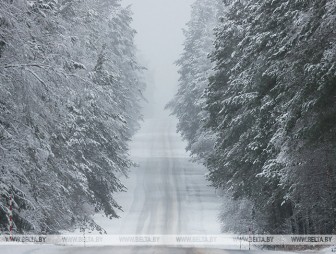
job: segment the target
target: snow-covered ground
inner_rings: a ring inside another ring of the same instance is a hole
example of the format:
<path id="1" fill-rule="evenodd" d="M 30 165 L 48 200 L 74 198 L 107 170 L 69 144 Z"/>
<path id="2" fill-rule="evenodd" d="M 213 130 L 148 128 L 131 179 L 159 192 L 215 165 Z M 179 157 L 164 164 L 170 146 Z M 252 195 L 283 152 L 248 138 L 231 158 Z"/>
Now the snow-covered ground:
<path id="1" fill-rule="evenodd" d="M 134 160 L 138 163 L 139 167 L 133 168 L 125 182 L 128 192 L 117 194 L 116 198 L 125 211 L 120 214 L 120 219 L 112 221 L 100 215 L 96 215 L 96 221 L 110 234 L 220 234 L 220 225 L 218 220 L 219 206 L 220 202 L 213 189 L 208 187 L 204 175 L 206 171 L 202 166 L 190 162 L 188 154 L 184 150 L 185 144 L 181 141 L 181 137 L 176 132 L 176 120 L 165 112 L 160 115 L 146 120 L 141 129 L 134 138 L 131 147 L 131 154 Z"/>
<path id="2" fill-rule="evenodd" d="M 13 246 L 12 247 L 6 246 L 1 246 L 1 254 L 97 254 L 109 254 L 113 253 L 120 254 L 153 254 L 151 253 L 160 254 L 242 254 L 246 253 L 253 254 L 290 254 L 295 252 L 282 252 L 266 251 L 250 250 L 252 251 L 244 250 L 222 250 L 218 249 L 186 248 L 156 247 L 112 247 L 108 246 L 104 247 L 72 247 L 50 246 L 46 245 L 38 247 L 39 246 Z M 331 251 L 326 253 L 332 253 Z M 313 253 L 309 252 L 311 254 Z"/>

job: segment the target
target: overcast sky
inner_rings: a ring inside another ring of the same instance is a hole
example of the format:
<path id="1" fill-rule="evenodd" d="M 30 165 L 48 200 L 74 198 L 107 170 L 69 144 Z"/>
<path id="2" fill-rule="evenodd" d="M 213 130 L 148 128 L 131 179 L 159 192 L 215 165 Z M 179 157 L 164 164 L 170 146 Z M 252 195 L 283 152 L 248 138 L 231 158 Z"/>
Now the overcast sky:
<path id="1" fill-rule="evenodd" d="M 136 44 L 139 50 L 140 58 L 144 63 L 148 69 L 147 73 L 150 91 L 146 93 L 149 100 L 149 106 L 162 108 L 165 103 L 169 101 L 176 92 L 178 79 L 177 69 L 174 63 L 179 57 L 182 52 L 184 39 L 182 31 L 189 19 L 191 8 L 190 6 L 195 0 L 123 0 L 124 5 L 131 5 L 133 13 L 133 26 L 137 31 L 136 40 Z"/>

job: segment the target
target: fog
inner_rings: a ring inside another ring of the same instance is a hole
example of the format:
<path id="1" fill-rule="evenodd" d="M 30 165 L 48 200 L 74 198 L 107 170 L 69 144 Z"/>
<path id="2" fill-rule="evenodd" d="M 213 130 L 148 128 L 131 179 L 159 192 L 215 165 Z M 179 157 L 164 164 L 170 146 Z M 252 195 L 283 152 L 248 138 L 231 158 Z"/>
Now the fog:
<path id="1" fill-rule="evenodd" d="M 135 40 L 141 62 L 148 70 L 145 72 L 146 82 L 148 87 L 145 96 L 148 102 L 145 106 L 145 116 L 149 116 L 154 112 L 162 112 L 164 106 L 173 96 L 177 90 L 178 77 L 177 68 L 174 63 L 179 57 L 182 51 L 184 38 L 182 30 L 190 18 L 191 5 L 195 0 L 124 0 L 124 6 L 130 5 L 133 12 L 133 26 L 137 32 Z"/>

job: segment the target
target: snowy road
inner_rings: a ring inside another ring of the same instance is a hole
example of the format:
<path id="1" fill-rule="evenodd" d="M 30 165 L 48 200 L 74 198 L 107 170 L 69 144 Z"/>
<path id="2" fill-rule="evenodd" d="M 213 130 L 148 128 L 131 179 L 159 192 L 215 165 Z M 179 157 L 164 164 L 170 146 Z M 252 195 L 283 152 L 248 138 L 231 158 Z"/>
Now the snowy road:
<path id="1" fill-rule="evenodd" d="M 210 188 L 204 177 L 205 169 L 199 165 L 190 162 L 188 156 L 184 150 L 185 145 L 179 135 L 175 133 L 176 125 L 175 119 L 167 116 L 161 116 L 146 120 L 141 129 L 132 142 L 131 153 L 134 160 L 138 163 L 139 167 L 133 169 L 125 183 L 128 189 L 127 193 L 122 193 L 115 198 L 121 204 L 125 212 L 120 214 L 121 218 L 118 220 L 110 221 L 98 216 L 96 218 L 100 225 L 104 227 L 109 234 L 217 234 L 221 232 L 218 220 L 219 207 L 220 203 L 214 189 Z"/>

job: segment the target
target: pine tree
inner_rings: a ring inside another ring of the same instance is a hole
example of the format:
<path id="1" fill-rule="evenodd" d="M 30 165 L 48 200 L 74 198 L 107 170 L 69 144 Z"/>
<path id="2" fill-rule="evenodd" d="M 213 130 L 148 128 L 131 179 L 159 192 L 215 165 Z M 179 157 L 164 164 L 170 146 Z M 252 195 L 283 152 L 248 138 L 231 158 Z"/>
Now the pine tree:
<path id="1" fill-rule="evenodd" d="M 179 68 L 179 89 L 175 97 L 166 107 L 172 110 L 172 114 L 177 115 L 179 122 L 177 128 L 180 133 L 181 131 L 182 136 L 188 143 L 186 150 L 191 152 L 195 159 L 204 161 L 210 152 L 213 146 L 214 138 L 212 132 L 204 131 L 203 124 L 208 115 L 204 109 L 205 103 L 205 93 L 208 82 L 208 78 L 212 72 L 213 65 L 208 57 L 209 52 L 213 50 L 214 34 L 214 28 L 219 18 L 218 15 L 221 5 L 219 1 L 197 0 L 192 7 L 192 17 L 190 21 L 187 25 L 187 30 L 184 31 L 185 38 L 184 49 L 183 53 L 180 58 L 176 63 Z"/>
<path id="2" fill-rule="evenodd" d="M 14 196 L 14 222 L 16 232 L 54 232 L 75 227 L 84 220 L 89 220 L 88 225 L 101 230 L 89 217 L 96 212 L 103 211 L 109 217 L 118 217 L 118 211 L 122 209 L 113 198 L 115 192 L 126 189 L 118 178 L 122 174 L 127 174 L 127 170 L 132 164 L 128 156 L 128 142 L 138 127 L 138 122 L 141 117 L 139 103 L 143 86 L 139 76 L 141 69 L 135 58 L 135 48 L 133 43 L 134 31 L 130 26 L 131 14 L 129 10 L 122 8 L 119 1 L 63 1 L 45 0 L 43 1 L 1 1 L 0 6 L 0 39 L 2 64 L 0 68 L 0 112 L 0 154 L 1 158 L 0 205 L 1 227 L 5 229 L 8 224 L 7 205 L 10 195 Z"/>
<path id="3" fill-rule="evenodd" d="M 323 225 L 332 217 L 331 213 L 333 205 L 321 202 L 321 196 L 329 192 L 331 204 L 335 201 L 333 189 L 324 186 L 332 186 L 335 176 L 333 169 L 335 166 L 332 154 L 335 154 L 334 105 L 330 103 L 335 93 L 334 59 L 335 47 L 333 30 L 335 21 L 335 4 L 330 1 L 283 1 L 227 1 L 228 10 L 217 32 L 216 49 L 213 55 L 217 70 L 210 82 L 207 105 L 210 116 L 208 126 L 219 133 L 214 153 L 207 162 L 210 172 L 209 178 L 215 186 L 232 190 L 234 197 L 240 199 L 247 198 L 252 201 L 256 210 L 263 211 L 267 222 L 261 229 L 271 232 L 322 233 L 331 233 L 334 227 L 333 223 L 323 228 L 314 225 L 315 218 L 321 222 L 321 215 L 316 218 L 318 213 L 323 214 Z M 313 180 L 321 179 L 320 184 L 313 185 L 313 196 L 307 195 L 303 187 Z M 318 167 L 323 169 L 329 180 L 318 176 Z M 327 165 L 323 166 L 320 154 L 327 154 Z M 307 204 L 313 200 L 318 204 L 312 208 Z M 317 153 L 311 157 L 308 153 Z M 316 46 L 317 41 L 321 42 Z"/>

